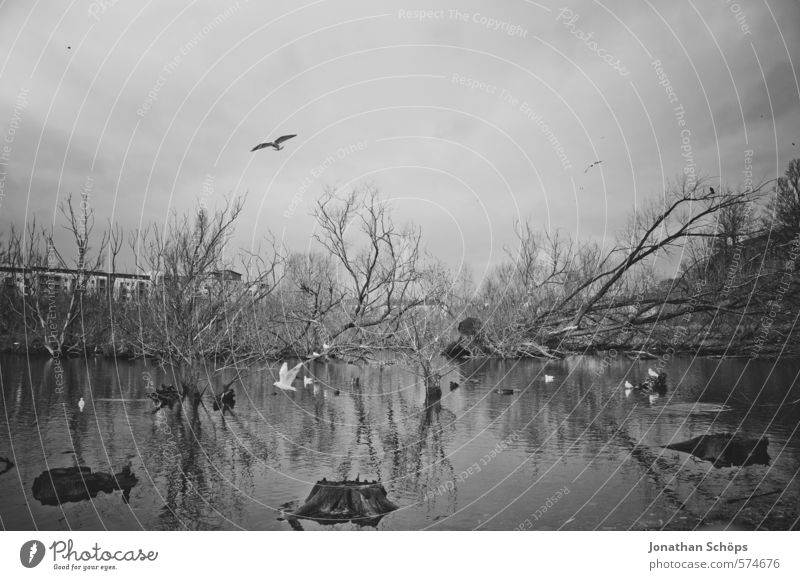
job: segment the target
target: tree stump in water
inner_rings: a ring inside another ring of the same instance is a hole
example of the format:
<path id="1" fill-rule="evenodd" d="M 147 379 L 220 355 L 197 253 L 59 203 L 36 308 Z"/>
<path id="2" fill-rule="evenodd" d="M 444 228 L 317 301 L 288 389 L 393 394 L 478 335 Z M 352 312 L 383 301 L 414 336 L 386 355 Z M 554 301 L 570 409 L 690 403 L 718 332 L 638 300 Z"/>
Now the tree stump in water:
<path id="1" fill-rule="evenodd" d="M 111 493 L 117 490 L 123 490 L 123 500 L 127 503 L 132 488 L 138 483 L 138 479 L 126 465 L 119 474 L 93 473 L 89 467 L 56 468 L 46 471 L 36 477 L 33 483 L 33 496 L 44 505 L 50 505 L 54 506 L 70 502 L 79 502 L 93 498 L 100 492 Z"/>
<path id="2" fill-rule="evenodd" d="M 770 458 L 767 452 L 768 438 L 748 439 L 740 436 L 727 433 L 704 435 L 686 441 L 668 445 L 664 448 L 684 452 L 703 460 L 712 462 L 713 466 L 718 468 L 723 467 L 757 465 L 769 465 Z"/>
<path id="3" fill-rule="evenodd" d="M 441 377 L 437 374 L 428 377 L 425 379 L 426 393 L 426 398 L 431 397 L 440 398 L 442 394 L 441 386 L 440 385 Z"/>
<path id="4" fill-rule="evenodd" d="M 329 525 L 351 521 L 360 525 L 376 527 L 382 517 L 399 508 L 387 498 L 386 490 L 380 482 L 374 481 L 343 480 L 336 482 L 323 479 L 315 484 L 304 504 L 293 513 L 291 517 L 310 519 L 322 524 Z"/>

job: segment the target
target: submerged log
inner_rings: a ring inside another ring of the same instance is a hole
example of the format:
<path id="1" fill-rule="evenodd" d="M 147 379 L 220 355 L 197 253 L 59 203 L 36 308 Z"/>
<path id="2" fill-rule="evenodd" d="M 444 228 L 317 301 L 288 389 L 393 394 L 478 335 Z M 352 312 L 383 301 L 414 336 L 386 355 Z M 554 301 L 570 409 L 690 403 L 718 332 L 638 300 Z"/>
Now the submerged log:
<path id="1" fill-rule="evenodd" d="M 111 474 L 99 472 L 93 473 L 89 467 L 56 468 L 46 471 L 36 477 L 33 483 L 33 496 L 44 505 L 59 505 L 64 503 L 85 501 L 95 497 L 99 492 L 112 493 L 117 490 L 123 490 L 123 500 L 127 503 L 132 488 L 138 483 L 138 479 L 126 465 L 119 474 Z"/>
<path id="2" fill-rule="evenodd" d="M 329 525 L 351 521 L 360 525 L 376 527 L 381 519 L 387 514 L 399 508 L 388 499 L 384 486 L 378 481 L 367 481 L 361 482 L 357 480 L 327 481 L 323 479 L 316 483 L 303 505 L 294 512 L 291 517 L 313 520 L 324 525 Z"/>
<path id="3" fill-rule="evenodd" d="M 768 437 L 750 439 L 728 433 L 702 435 L 686 441 L 668 445 L 663 448 L 684 452 L 705 461 L 710 461 L 716 468 L 735 466 L 762 465 L 769 465 L 770 458 L 767 452 L 768 442 Z"/>

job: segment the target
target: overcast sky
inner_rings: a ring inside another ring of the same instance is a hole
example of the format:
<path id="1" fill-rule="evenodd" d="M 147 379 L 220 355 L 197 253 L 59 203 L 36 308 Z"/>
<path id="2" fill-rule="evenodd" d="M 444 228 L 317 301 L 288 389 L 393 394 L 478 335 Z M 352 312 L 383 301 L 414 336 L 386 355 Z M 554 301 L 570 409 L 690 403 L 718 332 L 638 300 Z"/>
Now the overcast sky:
<path id="1" fill-rule="evenodd" d="M 562 230 L 580 238 L 611 242 L 637 204 L 663 193 L 666 182 L 693 168 L 722 186 L 742 183 L 748 149 L 756 178 L 776 178 L 800 152 L 800 4 L 794 0 L 754 2 L 533 2 L 529 0 L 436 2 L 336 1 L 201 2 L 61 1 L 5 1 L 0 11 L 0 229 L 31 219 L 53 222 L 57 203 L 70 193 L 86 192 L 99 220 L 116 220 L 127 230 L 164 219 L 170 210 L 186 211 L 201 201 L 212 208 L 227 194 L 247 195 L 246 212 L 238 228 L 237 243 L 246 247 L 269 230 L 297 250 L 308 248 L 314 224 L 308 213 L 325 186 L 350 187 L 369 181 L 396 205 L 397 221 L 413 220 L 421 226 L 428 249 L 454 266 L 470 264 L 477 278 L 513 244 L 513 220 L 528 217 L 542 230 Z M 256 143 L 287 133 L 299 134 L 280 151 L 249 152 Z"/>

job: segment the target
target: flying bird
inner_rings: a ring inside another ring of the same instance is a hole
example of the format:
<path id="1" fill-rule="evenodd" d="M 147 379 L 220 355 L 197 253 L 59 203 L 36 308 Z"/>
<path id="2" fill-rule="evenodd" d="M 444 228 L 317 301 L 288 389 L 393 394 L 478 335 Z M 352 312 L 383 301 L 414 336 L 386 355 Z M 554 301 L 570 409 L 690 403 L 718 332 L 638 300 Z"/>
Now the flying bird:
<path id="1" fill-rule="evenodd" d="M 554 378 L 554 376 L 545 374 L 544 379 L 547 384 L 548 383 L 553 382 Z"/>
<path id="2" fill-rule="evenodd" d="M 279 380 L 274 383 L 275 386 L 283 390 L 296 391 L 296 388 L 292 386 L 292 383 L 295 379 L 303 364 L 302 362 L 297 365 L 290 370 L 287 363 L 284 361 L 279 371 Z"/>
<path id="3" fill-rule="evenodd" d="M 310 377 L 304 377 L 304 386 L 306 386 L 314 384 L 314 379 Z"/>
<path id="4" fill-rule="evenodd" d="M 278 138 L 271 142 L 267 142 L 256 145 L 251 151 L 252 152 L 268 147 L 272 147 L 276 150 L 282 150 L 283 148 L 282 143 L 291 138 L 296 137 L 296 135 L 285 135 Z"/>
<path id="5" fill-rule="evenodd" d="M 603 160 L 599 160 L 595 162 L 590 164 L 586 169 L 583 173 L 587 173 L 589 169 L 603 162 L 601 161 Z"/>
<path id="6" fill-rule="evenodd" d="M 648 374 L 650 377 L 657 378 L 659 377 L 659 374 L 652 369 L 653 368 L 648 368 Z"/>
<path id="7" fill-rule="evenodd" d="M 628 397 L 634 389 L 635 387 L 630 382 L 626 380 L 624 385 L 625 389 L 625 396 Z"/>
<path id="8" fill-rule="evenodd" d="M 79 411 L 82 412 L 85 406 L 85 402 L 83 398 L 81 397 L 78 402 Z"/>

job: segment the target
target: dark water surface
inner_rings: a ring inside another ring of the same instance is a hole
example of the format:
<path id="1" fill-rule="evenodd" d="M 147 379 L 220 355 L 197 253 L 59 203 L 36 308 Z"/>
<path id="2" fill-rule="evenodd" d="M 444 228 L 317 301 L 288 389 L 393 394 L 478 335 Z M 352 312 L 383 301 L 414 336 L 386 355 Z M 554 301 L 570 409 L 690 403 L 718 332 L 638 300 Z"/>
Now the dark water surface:
<path id="1" fill-rule="evenodd" d="M 2 396 L 0 403 L 0 454 L 17 464 L 0 476 L 0 525 L 9 530 L 291 529 L 280 513 L 298 508 L 318 479 L 364 478 L 381 480 L 398 509 L 381 519 L 378 529 L 432 529 L 692 529 L 699 527 L 789 529 L 797 526 L 800 464 L 798 361 L 675 359 L 659 367 L 668 373 L 669 392 L 655 401 L 635 392 L 626 397 L 622 381 L 640 382 L 659 361 L 632 361 L 626 358 L 577 357 L 558 362 L 522 361 L 471 361 L 457 365 L 443 381 L 442 399 L 426 409 L 424 388 L 402 367 L 312 363 L 308 370 L 321 384 L 273 395 L 277 368 L 254 374 L 238 385 L 235 412 L 224 417 L 207 405 L 155 412 L 146 395 L 147 376 L 155 385 L 174 382 L 151 363 L 76 359 L 64 362 L 62 393 L 56 392 L 55 364 L 45 359 L 1 354 Z M 46 470 L 81 466 L 112 475 L 128 466 L 139 482 L 127 491 L 101 491 L 93 497 L 50 506 L 33 497 L 33 481 Z M 709 432 L 732 432 L 769 438 L 770 465 L 721 468 L 660 446 Z M 447 382 L 456 380 L 461 387 L 451 392 Z M 515 389 L 512 395 L 498 394 L 495 389 Z M 352 377 L 360 377 L 360 388 L 351 387 Z M 87 404 L 81 413 L 77 403 L 82 396 Z M 304 529 L 323 527 L 307 520 Z M 332 529 L 355 529 L 351 522 Z"/>

